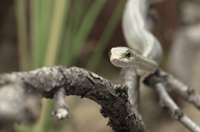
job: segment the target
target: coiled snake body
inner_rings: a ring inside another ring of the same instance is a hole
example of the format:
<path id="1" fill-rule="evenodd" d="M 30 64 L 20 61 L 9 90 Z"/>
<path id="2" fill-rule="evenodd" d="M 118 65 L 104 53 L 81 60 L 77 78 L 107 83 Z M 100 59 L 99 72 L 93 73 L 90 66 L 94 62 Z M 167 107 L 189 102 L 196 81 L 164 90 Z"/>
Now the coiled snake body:
<path id="1" fill-rule="evenodd" d="M 162 49 L 159 42 L 158 41 L 147 29 L 146 20 L 147 10 L 149 6 L 149 4 L 153 1 L 147 0 L 127 0 L 123 16 L 123 20 L 122 25 L 125 38 L 127 43 L 130 48 L 124 47 L 116 47 L 111 49 L 110 54 L 110 60 L 112 64 L 118 67 L 134 67 L 143 71 L 148 74 L 153 73 L 155 72 L 162 57 Z"/>

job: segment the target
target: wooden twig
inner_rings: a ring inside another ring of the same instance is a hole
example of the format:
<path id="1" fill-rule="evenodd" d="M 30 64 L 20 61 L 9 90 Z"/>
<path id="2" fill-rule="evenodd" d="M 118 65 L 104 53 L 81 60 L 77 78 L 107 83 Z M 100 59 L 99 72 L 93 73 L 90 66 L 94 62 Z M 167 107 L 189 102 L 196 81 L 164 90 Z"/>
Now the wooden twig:
<path id="1" fill-rule="evenodd" d="M 55 105 L 54 111 L 50 114 L 52 114 L 52 116 L 56 116 L 57 120 L 60 120 L 68 117 L 68 106 L 65 100 L 65 89 L 63 88 L 61 88 L 54 94 L 55 102 L 56 100 Z"/>
<path id="2" fill-rule="evenodd" d="M 158 94 L 160 99 L 160 103 L 162 107 L 167 108 L 167 109 L 170 113 L 172 118 L 175 119 L 177 119 L 179 121 L 191 131 L 194 132 L 200 132 L 200 128 L 191 120 L 187 117 L 184 113 L 175 103 L 168 94 L 166 90 L 170 88 L 171 91 L 176 91 L 176 94 L 183 98 L 184 97 L 188 95 L 187 92 L 187 88 L 189 87 L 180 87 L 183 86 L 180 81 L 177 81 L 177 79 L 166 73 L 160 70 L 154 74 L 150 75 L 145 81 L 145 85 L 146 84 L 150 86 L 156 90 Z M 170 86 L 168 85 L 166 84 L 171 84 Z M 175 86 L 173 87 L 169 87 L 171 86 Z M 180 91 L 180 93 L 177 92 Z M 163 73 L 160 73 L 161 72 Z"/>
<path id="3" fill-rule="evenodd" d="M 167 109 L 170 113 L 172 118 L 179 120 L 181 123 L 191 131 L 194 132 L 200 132 L 200 130 L 199 126 L 196 125 L 191 119 L 186 116 L 182 110 L 182 109 L 179 108 L 171 98 L 168 94 L 164 86 L 161 82 L 157 83 L 156 83 L 154 88 L 155 88 L 158 94 L 160 99 L 160 103 L 162 107 L 167 108 Z"/>
<path id="4" fill-rule="evenodd" d="M 191 103 L 200 110 L 200 95 L 192 88 L 186 85 L 173 76 L 165 72 L 160 70 L 159 77 L 160 75 L 160 77 L 163 81 L 168 91 L 170 91 L 178 95 L 178 96 L 184 100 L 189 102 L 190 103 Z"/>

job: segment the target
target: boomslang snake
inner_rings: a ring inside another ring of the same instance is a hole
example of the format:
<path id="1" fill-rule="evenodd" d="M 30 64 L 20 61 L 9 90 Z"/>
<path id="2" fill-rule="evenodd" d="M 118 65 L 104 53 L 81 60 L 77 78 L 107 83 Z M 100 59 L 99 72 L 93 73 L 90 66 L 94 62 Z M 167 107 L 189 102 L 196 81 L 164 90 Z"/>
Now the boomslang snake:
<path id="1" fill-rule="evenodd" d="M 127 1 L 124 12 L 123 17 L 122 25 L 125 38 L 127 43 L 130 48 L 124 47 L 115 47 L 111 49 L 110 54 L 110 60 L 112 64 L 118 67 L 133 67 L 137 68 L 141 75 L 154 73 L 157 69 L 159 64 L 162 57 L 162 49 L 159 42 L 153 35 L 153 34 L 148 31 L 147 28 L 146 18 L 148 9 L 149 8 L 149 4 L 156 1 L 161 1 L 159 0 L 127 0 Z"/>

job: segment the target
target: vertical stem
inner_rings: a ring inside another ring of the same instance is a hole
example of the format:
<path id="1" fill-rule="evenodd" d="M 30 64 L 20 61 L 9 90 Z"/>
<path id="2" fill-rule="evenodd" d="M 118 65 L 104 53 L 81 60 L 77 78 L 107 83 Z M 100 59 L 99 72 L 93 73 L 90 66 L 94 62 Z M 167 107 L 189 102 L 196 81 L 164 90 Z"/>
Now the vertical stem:
<path id="1" fill-rule="evenodd" d="M 25 0 L 15 0 L 15 6 L 16 14 L 17 26 L 18 30 L 17 28 L 18 34 L 17 32 L 18 37 L 19 53 L 20 59 L 19 57 L 20 61 L 20 69 L 23 70 L 29 70 L 31 66 L 30 59 L 31 61 L 30 56 L 31 58 L 30 54 L 29 50 L 30 50 L 28 47 L 28 42 L 27 37 L 28 39 L 27 32 L 27 24 L 26 15 L 25 4 Z"/>
<path id="2" fill-rule="evenodd" d="M 45 65 L 51 65 L 55 64 L 58 50 L 59 48 L 60 37 L 63 26 L 63 22 L 66 17 L 65 15 L 66 15 L 68 10 L 67 10 L 69 6 L 69 0 L 58 0 L 55 2 L 55 6 L 52 19 L 51 27 L 48 41 L 48 45 L 45 60 Z"/>
<path id="3" fill-rule="evenodd" d="M 30 33 L 31 45 L 33 49 L 33 54 L 34 68 L 36 68 L 40 67 L 39 63 L 40 57 L 39 50 L 40 52 L 39 37 L 39 0 L 30 0 Z"/>
<path id="4" fill-rule="evenodd" d="M 40 36 L 39 43 L 39 49 L 38 53 L 40 57 L 38 61 L 39 65 L 39 67 L 43 66 L 44 64 L 45 57 L 46 53 L 47 41 L 48 41 L 49 29 L 51 22 L 51 15 L 53 11 L 52 9 L 54 2 L 53 0 L 44 0 L 40 1 L 40 6 L 39 21 L 40 25 L 39 23 L 39 38 Z"/>

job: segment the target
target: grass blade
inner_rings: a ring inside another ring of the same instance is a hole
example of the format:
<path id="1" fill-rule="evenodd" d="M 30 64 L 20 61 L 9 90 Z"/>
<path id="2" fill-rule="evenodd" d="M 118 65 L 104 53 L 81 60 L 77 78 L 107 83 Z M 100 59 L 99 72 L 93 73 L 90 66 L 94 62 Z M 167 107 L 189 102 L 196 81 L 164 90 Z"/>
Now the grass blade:
<path id="1" fill-rule="evenodd" d="M 78 30 L 77 34 L 74 39 L 73 45 L 71 46 L 70 53 L 69 53 L 65 56 L 67 61 L 67 64 L 69 64 L 73 65 L 76 61 L 78 57 L 80 54 L 80 50 L 82 49 L 83 45 L 85 42 L 91 30 L 93 25 L 97 18 L 102 8 L 106 1 L 107 0 L 96 0 L 92 5 L 88 11 L 85 17 L 84 18 L 79 30 Z"/>
<path id="2" fill-rule="evenodd" d="M 31 59 L 30 49 L 27 47 L 29 47 L 27 37 L 28 39 L 27 26 L 26 13 L 25 9 L 25 5 L 26 1 L 24 0 L 16 0 L 14 1 L 15 3 L 16 16 L 17 22 L 17 28 L 18 34 L 17 32 L 18 37 L 19 51 L 20 65 L 20 69 L 23 70 L 30 70 L 31 68 L 31 64 L 30 57 Z"/>
<path id="3" fill-rule="evenodd" d="M 41 67 L 45 64 L 44 63 L 46 52 L 46 50 L 48 38 L 51 21 L 52 15 L 51 15 L 53 11 L 52 9 L 53 7 L 54 1 L 52 0 L 43 0 L 39 3 L 40 5 L 39 12 L 38 16 L 39 14 L 39 47 L 38 52 L 40 57 L 38 61 L 39 67 Z"/>
<path id="4" fill-rule="evenodd" d="M 98 64 L 101 58 L 108 43 L 112 36 L 115 29 L 116 29 L 117 25 L 119 22 L 122 15 L 122 10 L 123 12 L 124 5 L 126 1 L 120 0 L 117 5 L 107 25 L 106 26 L 104 31 L 100 38 L 100 39 L 97 44 L 97 47 L 95 49 L 93 54 L 87 64 L 86 68 L 92 71 L 94 71 Z"/>
<path id="5" fill-rule="evenodd" d="M 51 65 L 55 64 L 58 51 L 59 47 L 61 31 L 62 31 L 63 25 L 65 20 L 64 19 L 68 13 L 67 13 L 69 5 L 69 0 L 57 0 L 55 4 L 55 7 L 53 16 L 51 26 L 48 42 L 47 51 L 45 59 L 45 65 Z"/>
<path id="6" fill-rule="evenodd" d="M 33 52 L 32 54 L 33 56 L 34 68 L 36 68 L 40 67 L 39 62 L 41 58 L 39 57 L 41 56 L 39 50 L 40 52 L 39 36 L 39 0 L 32 0 L 28 1 L 30 2 L 30 33 L 31 45 L 33 49 L 32 48 Z"/>

